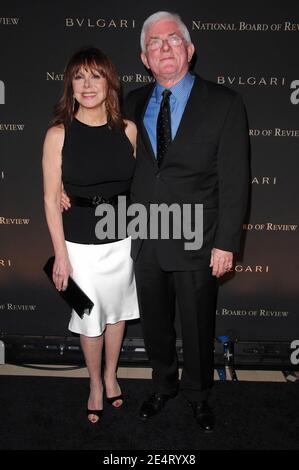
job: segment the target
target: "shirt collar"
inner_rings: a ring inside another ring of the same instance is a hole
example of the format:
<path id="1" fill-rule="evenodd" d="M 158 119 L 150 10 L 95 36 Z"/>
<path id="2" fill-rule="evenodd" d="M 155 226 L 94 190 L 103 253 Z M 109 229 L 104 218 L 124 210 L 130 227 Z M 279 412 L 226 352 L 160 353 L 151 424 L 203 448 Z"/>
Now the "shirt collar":
<path id="1" fill-rule="evenodd" d="M 195 78 L 190 72 L 186 72 L 188 73 L 177 83 L 168 89 L 172 92 L 172 96 L 176 99 L 179 100 L 187 93 L 188 93 L 193 84 Z M 162 93 L 165 89 L 166 88 L 157 82 L 155 87 L 154 90 L 153 94 L 156 100 L 157 104 L 160 104 L 162 100 Z"/>

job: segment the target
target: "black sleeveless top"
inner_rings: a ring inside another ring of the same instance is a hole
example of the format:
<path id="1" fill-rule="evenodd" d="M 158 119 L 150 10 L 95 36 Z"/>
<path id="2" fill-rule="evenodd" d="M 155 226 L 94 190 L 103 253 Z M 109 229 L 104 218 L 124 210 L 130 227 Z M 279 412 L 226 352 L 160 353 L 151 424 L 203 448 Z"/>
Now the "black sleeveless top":
<path id="1" fill-rule="evenodd" d="M 111 128 L 108 124 L 97 126 L 88 126 L 75 118 L 65 132 L 65 138 L 62 153 L 62 179 L 66 193 L 70 195 L 90 198 L 99 195 L 107 199 L 130 190 L 131 182 L 135 166 L 135 160 L 132 146 L 124 130 Z M 95 230 L 96 223 L 101 219 L 95 215 L 95 208 L 89 207 L 80 207 L 73 205 L 68 211 L 63 211 L 63 221 L 65 240 L 85 244 L 96 244 L 112 242 L 123 238 L 118 236 L 116 225 L 115 238 L 101 240 L 96 237 Z"/>

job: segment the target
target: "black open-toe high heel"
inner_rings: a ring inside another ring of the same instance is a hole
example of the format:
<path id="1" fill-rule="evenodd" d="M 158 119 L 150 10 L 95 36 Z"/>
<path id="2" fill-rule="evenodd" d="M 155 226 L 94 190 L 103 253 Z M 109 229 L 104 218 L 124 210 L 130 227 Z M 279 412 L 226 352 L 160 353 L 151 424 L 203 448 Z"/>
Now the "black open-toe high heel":
<path id="1" fill-rule="evenodd" d="M 107 402 L 115 408 L 120 408 L 123 404 L 122 402 L 122 404 L 118 406 L 114 406 L 113 404 L 118 400 L 122 400 L 123 403 L 124 401 L 123 394 L 121 393 L 120 395 L 112 397 L 106 397 Z"/>
<path id="2" fill-rule="evenodd" d="M 88 418 L 88 421 L 92 424 L 96 424 L 100 422 L 101 421 L 100 419 L 103 413 L 103 409 L 101 410 L 91 410 L 87 408 L 86 410 L 87 414 L 87 418 L 89 415 L 94 415 L 98 417 L 99 418 L 95 421 L 92 421 Z"/>

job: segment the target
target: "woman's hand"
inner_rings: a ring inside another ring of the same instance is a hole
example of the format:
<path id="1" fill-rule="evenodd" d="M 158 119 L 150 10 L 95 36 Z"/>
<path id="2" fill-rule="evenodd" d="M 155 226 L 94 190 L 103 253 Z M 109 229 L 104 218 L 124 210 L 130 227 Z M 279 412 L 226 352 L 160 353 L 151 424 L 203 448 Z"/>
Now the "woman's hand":
<path id="1" fill-rule="evenodd" d="M 53 267 L 53 281 L 57 290 L 62 291 L 66 290 L 68 283 L 68 279 L 69 277 L 72 273 L 72 269 L 71 265 L 67 256 L 63 257 L 55 257 L 55 261 Z"/>
<path id="2" fill-rule="evenodd" d="M 68 196 L 64 190 L 62 190 L 61 193 L 60 204 L 61 212 L 65 211 L 63 210 L 68 210 L 71 206 L 69 197 Z"/>

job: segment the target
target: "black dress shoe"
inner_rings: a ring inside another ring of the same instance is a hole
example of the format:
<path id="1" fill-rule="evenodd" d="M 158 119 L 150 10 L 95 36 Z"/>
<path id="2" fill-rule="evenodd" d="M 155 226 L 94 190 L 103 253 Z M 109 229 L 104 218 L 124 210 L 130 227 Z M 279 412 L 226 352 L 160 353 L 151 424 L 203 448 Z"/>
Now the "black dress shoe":
<path id="1" fill-rule="evenodd" d="M 189 404 L 191 405 L 193 410 L 194 416 L 202 431 L 206 433 L 212 432 L 215 424 L 215 421 L 213 413 L 210 407 L 206 401 L 202 401 L 204 402 L 194 402 Z"/>
<path id="2" fill-rule="evenodd" d="M 160 412 L 163 408 L 167 401 L 175 396 L 175 394 L 173 395 L 169 395 L 158 393 L 153 393 L 148 400 L 144 401 L 140 409 L 139 415 L 141 419 L 145 421 L 146 420 L 154 416 Z"/>

